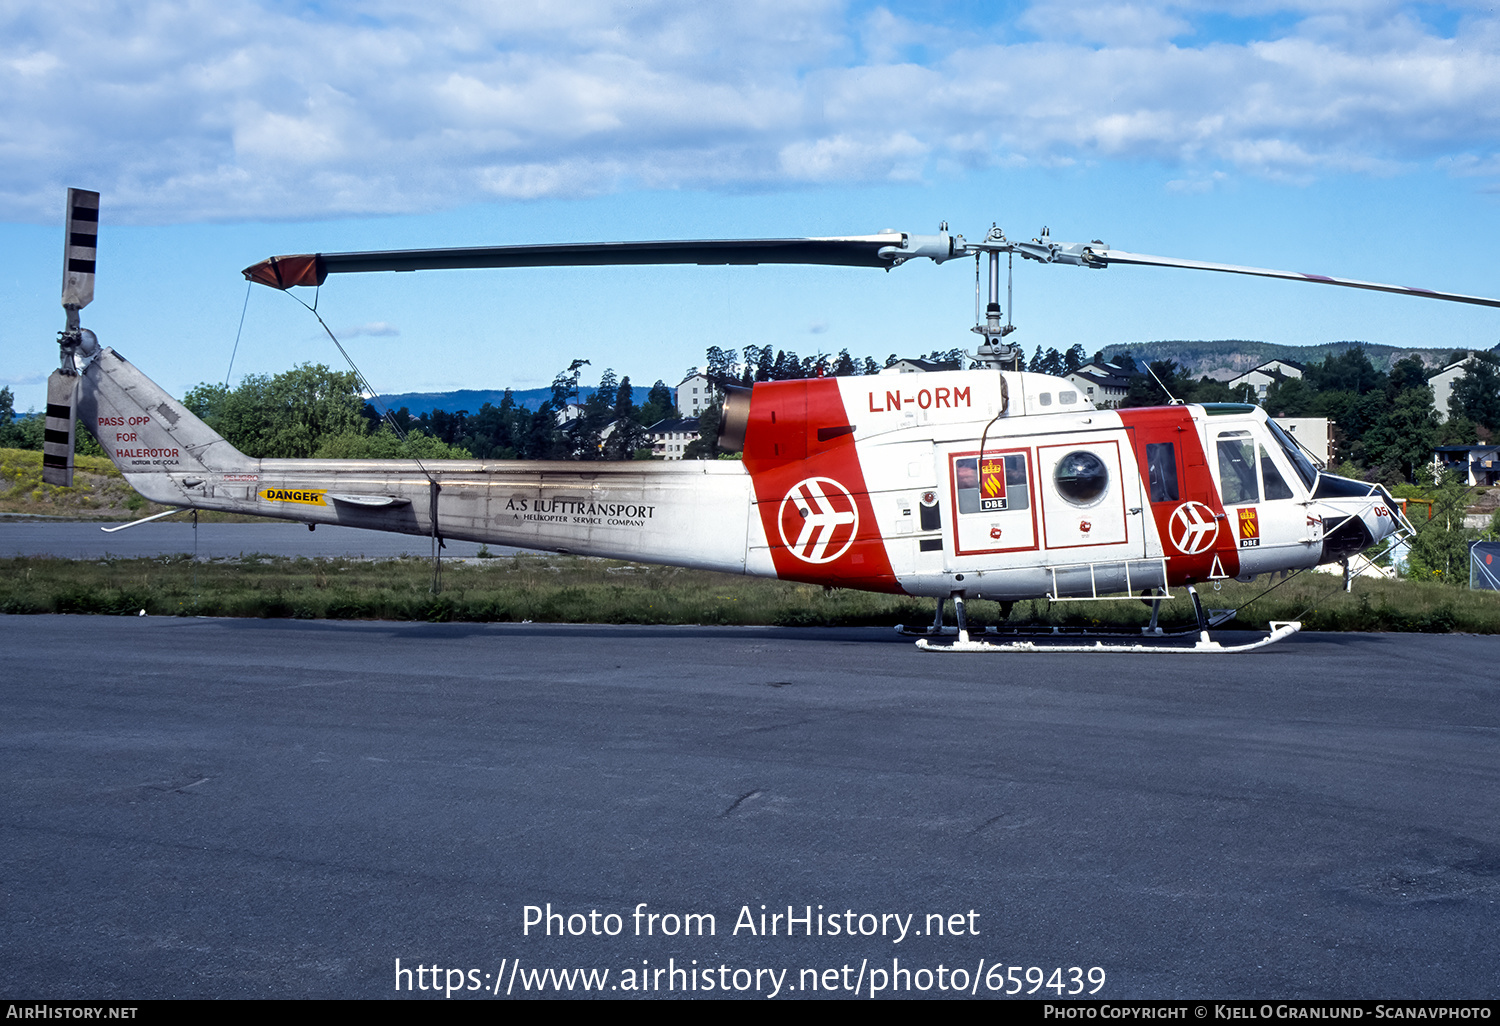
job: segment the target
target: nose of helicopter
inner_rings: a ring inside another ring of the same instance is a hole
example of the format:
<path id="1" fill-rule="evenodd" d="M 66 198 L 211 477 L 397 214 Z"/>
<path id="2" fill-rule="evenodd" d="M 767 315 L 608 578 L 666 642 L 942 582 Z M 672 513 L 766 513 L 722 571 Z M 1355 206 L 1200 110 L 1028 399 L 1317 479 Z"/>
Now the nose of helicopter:
<path id="1" fill-rule="evenodd" d="M 1337 562 L 1357 554 L 1395 535 L 1412 533 L 1412 528 L 1384 486 L 1320 472 L 1309 506 L 1309 525 L 1322 521 L 1323 549 L 1318 563 Z"/>

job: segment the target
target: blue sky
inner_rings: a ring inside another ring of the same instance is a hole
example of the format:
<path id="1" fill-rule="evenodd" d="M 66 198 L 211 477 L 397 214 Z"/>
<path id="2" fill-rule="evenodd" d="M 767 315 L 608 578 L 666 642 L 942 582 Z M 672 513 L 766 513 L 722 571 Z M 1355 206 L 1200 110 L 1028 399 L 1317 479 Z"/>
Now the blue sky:
<path id="1" fill-rule="evenodd" d="M 1488 5 L 1363 2 L 1062 3 L 614 2 L 237 3 L 0 3 L 0 382 L 36 406 L 56 353 L 63 189 L 72 184 L 103 193 L 99 283 L 83 322 L 175 393 L 225 376 L 247 290 L 239 269 L 273 253 L 559 241 L 858 234 L 888 228 L 931 233 L 942 220 L 973 238 L 997 221 L 1011 237 L 1101 238 L 1118 249 L 1500 295 L 1495 246 L 1500 198 L 1500 18 Z M 885 356 L 972 344 L 973 265 L 919 263 L 889 272 L 819 267 L 568 269 L 335 276 L 321 291 L 318 306 L 377 388 L 385 392 L 542 385 L 576 356 L 646 383 L 677 380 L 711 343 Z M 1016 268 L 1015 339 L 1031 349 L 1179 338 L 1246 338 L 1300 344 L 1351 339 L 1410 346 L 1492 347 L 1500 338 L 1500 312 L 1429 301 L 1185 271 L 1028 266 Z M 312 318 L 288 297 L 257 287 L 251 295 L 232 376 L 340 359 Z"/>

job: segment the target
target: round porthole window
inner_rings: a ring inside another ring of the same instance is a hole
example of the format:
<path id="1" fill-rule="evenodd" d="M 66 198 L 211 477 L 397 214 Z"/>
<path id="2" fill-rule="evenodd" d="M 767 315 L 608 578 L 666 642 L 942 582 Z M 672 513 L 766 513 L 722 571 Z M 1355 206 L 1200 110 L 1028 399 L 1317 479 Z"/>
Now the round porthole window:
<path id="1" fill-rule="evenodd" d="M 1108 471 L 1103 461 L 1091 452 L 1077 451 L 1068 454 L 1059 461 L 1054 472 L 1054 483 L 1059 493 L 1070 503 L 1080 506 L 1088 506 L 1098 501 L 1106 492 L 1109 481 Z"/>

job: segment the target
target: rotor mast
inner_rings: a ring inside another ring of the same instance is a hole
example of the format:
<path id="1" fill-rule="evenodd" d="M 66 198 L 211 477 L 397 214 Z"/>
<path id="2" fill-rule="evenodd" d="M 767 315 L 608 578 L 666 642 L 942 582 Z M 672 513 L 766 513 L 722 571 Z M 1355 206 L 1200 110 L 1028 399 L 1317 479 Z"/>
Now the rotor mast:
<path id="1" fill-rule="evenodd" d="M 1002 309 L 999 302 L 999 265 L 1001 252 L 1009 254 L 1013 251 L 1002 230 L 993 224 L 983 243 L 966 247 L 975 255 L 977 278 L 978 263 L 983 255 L 988 255 L 988 301 L 984 309 L 984 320 L 970 329 L 984 339 L 975 355 L 976 362 L 987 368 L 1021 370 L 1024 362 L 1024 353 L 1020 346 L 1001 341 L 1016 329 L 1013 323 L 1001 324 Z M 1007 282 L 1007 309 L 1010 302 L 1009 276 Z"/>

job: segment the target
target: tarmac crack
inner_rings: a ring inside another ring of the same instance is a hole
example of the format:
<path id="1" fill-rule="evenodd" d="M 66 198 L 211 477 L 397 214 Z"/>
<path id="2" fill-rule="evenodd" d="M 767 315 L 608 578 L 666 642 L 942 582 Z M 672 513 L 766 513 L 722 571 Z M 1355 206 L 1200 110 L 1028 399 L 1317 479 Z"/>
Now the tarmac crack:
<path id="1" fill-rule="evenodd" d="M 743 803 L 762 796 L 763 792 L 757 789 L 746 793 L 740 796 L 719 815 L 719 818 L 726 818 L 735 812 Z"/>

